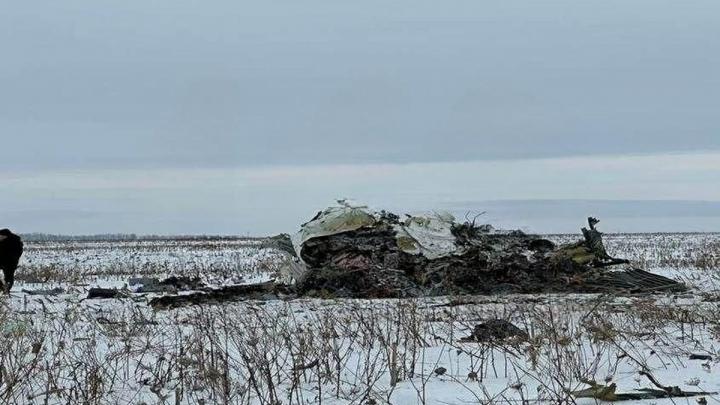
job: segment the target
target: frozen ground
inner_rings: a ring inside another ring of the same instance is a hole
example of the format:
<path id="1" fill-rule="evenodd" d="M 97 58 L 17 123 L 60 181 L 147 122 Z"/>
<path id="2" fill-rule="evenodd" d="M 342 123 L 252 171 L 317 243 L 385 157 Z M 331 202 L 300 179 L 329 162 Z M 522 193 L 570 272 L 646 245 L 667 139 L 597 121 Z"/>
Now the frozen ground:
<path id="1" fill-rule="evenodd" d="M 11 297 L 2 299 L 0 310 L 0 403 L 172 404 L 177 403 L 283 404 L 316 403 L 338 404 L 595 403 L 593 399 L 576 400 L 567 393 L 588 387 L 580 381 L 594 380 L 601 384 L 617 383 L 619 393 L 655 387 L 641 371 L 647 372 L 662 384 L 697 391 L 720 391 L 717 360 L 720 346 L 720 234 L 665 234 L 657 235 L 606 235 L 606 244 L 612 255 L 630 258 L 642 267 L 685 280 L 692 288 L 691 294 L 621 298 L 582 295 L 450 297 L 409 300 L 337 300 L 249 301 L 219 306 L 194 307 L 169 311 L 154 311 L 146 305 L 150 295 L 110 300 L 83 300 L 90 286 L 122 286 L 130 276 L 199 275 L 212 284 L 253 282 L 274 277 L 279 253 L 261 247 L 257 240 L 238 239 L 183 241 L 29 243 Z M 497 343 L 461 342 L 477 324 L 491 318 L 507 319 L 528 333 L 529 340 Z M 37 296 L 22 291 L 60 287 L 65 291 L 58 296 Z M 645 401 L 651 403 L 696 404 L 697 397 Z M 713 360 L 690 360 L 690 354 L 710 355 Z M 719 395 L 704 395 L 708 403 L 720 403 Z M 551 236 L 558 242 L 574 240 L 576 236 Z"/>

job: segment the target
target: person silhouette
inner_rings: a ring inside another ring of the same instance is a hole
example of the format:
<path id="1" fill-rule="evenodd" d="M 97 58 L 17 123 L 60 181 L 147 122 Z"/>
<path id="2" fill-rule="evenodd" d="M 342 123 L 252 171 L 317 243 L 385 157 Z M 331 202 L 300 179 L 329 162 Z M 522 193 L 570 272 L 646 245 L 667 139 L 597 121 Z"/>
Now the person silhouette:
<path id="1" fill-rule="evenodd" d="M 14 283 L 15 276 L 15 272 L 18 266 L 19 260 L 23 253 L 23 243 L 20 237 L 12 232 L 8 229 L 2 229 L 0 232 L 0 269 L 2 269 L 4 278 L 3 283 L 3 289 L 8 295 Z"/>

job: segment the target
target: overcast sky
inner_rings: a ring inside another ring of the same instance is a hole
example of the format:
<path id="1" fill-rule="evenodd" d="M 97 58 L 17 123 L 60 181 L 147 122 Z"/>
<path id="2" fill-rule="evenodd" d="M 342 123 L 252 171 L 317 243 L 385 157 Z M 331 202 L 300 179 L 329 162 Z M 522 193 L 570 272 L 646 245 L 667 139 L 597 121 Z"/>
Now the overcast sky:
<path id="1" fill-rule="evenodd" d="M 720 201 L 720 3 L 714 0 L 686 2 L 655 0 L 527 1 L 340 1 L 303 1 L 65 0 L 4 2 L 0 14 L 0 191 L 0 222 L 25 232 L 262 233 L 292 229 L 336 196 L 356 197 L 383 206 L 422 208 L 482 206 L 488 200 L 572 200 L 580 212 L 586 199 Z M 669 226 L 691 229 L 720 227 L 720 221 L 688 221 Z M 527 217 L 513 225 L 533 227 L 550 226 Z M 682 203 L 686 213 L 698 213 L 696 205 Z M 711 217 L 713 204 L 699 210 Z M 591 209 L 613 211 L 601 205 L 586 205 Z"/>

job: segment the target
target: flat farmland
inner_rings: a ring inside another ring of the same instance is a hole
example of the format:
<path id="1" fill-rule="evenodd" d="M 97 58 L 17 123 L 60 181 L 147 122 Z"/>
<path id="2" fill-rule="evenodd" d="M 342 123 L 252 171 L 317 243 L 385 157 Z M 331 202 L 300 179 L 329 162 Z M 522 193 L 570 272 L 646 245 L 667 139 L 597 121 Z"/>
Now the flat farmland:
<path id="1" fill-rule="evenodd" d="M 2 298 L 0 313 L 3 339 L 0 344 L 0 403 L 175 404 L 315 404 L 597 403 L 578 394 L 592 382 L 606 386 L 615 385 L 619 394 L 657 386 L 648 376 L 664 386 L 677 386 L 684 391 L 702 391 L 710 404 L 720 389 L 717 360 L 720 353 L 720 234 L 630 234 L 605 236 L 605 244 L 612 255 L 631 259 L 636 266 L 686 282 L 690 289 L 688 293 L 623 297 L 592 295 L 518 295 L 442 297 L 399 300 L 302 299 L 282 300 L 249 300 L 219 305 L 192 306 L 173 310 L 153 310 L 147 302 L 159 293 L 135 293 L 125 298 L 98 300 L 86 299 L 91 287 L 127 288 L 130 277 L 198 277 L 209 286 L 253 283 L 277 278 L 283 254 L 265 246 L 260 238 L 172 238 L 149 240 L 28 242 L 11 296 Z M 473 341 L 474 327 L 492 318 L 508 321 L 523 331 L 524 338 L 499 341 Z M 697 403 L 697 398 L 653 399 L 652 403 Z M 579 235 L 550 235 L 558 243 L 574 241 Z"/>

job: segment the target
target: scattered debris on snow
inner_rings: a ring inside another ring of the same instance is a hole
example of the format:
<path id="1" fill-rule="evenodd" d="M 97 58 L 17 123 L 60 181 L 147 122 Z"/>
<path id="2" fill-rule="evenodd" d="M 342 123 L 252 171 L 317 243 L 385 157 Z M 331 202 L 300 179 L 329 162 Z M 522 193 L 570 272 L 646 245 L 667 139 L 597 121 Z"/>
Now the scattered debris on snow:
<path id="1" fill-rule="evenodd" d="M 128 285 L 132 287 L 136 293 L 176 293 L 179 291 L 186 291 L 199 290 L 206 287 L 205 283 L 198 277 L 184 277 L 172 276 L 163 280 L 153 277 L 130 278 L 128 281 Z"/>
<path id="2" fill-rule="evenodd" d="M 243 285 L 235 285 L 206 290 L 206 291 L 180 295 L 167 295 L 151 299 L 149 303 L 150 306 L 157 309 L 168 309 L 181 307 L 190 305 L 215 304 L 237 301 L 245 299 L 267 300 L 276 299 L 283 295 L 289 293 L 284 286 L 271 282 Z"/>
<path id="3" fill-rule="evenodd" d="M 641 371 L 640 374 L 648 378 L 658 389 L 648 388 L 643 388 L 637 389 L 635 393 L 616 393 L 617 387 L 615 383 L 605 386 L 591 380 L 585 380 L 581 382 L 591 386 L 589 388 L 571 392 L 572 396 L 576 398 L 592 398 L 597 400 L 613 402 L 620 401 L 643 400 L 670 398 L 684 398 L 707 395 L 716 395 L 716 392 L 694 391 L 685 391 L 676 386 L 664 386 L 658 383 L 656 379 L 649 373 Z"/>
<path id="4" fill-rule="evenodd" d="M 65 293 L 65 289 L 64 289 L 60 287 L 55 287 L 57 288 L 50 289 L 46 289 L 32 290 L 22 289 L 22 292 L 28 295 L 47 296 L 56 296 Z"/>

